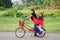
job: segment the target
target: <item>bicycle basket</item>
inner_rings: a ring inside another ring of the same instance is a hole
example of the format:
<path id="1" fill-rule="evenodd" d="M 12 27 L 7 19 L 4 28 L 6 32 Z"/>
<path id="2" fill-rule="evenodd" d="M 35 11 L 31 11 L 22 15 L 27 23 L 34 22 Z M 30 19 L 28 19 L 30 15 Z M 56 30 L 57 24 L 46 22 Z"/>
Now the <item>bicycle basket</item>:
<path id="1" fill-rule="evenodd" d="M 22 22 L 20 19 L 19 24 L 19 26 L 24 26 L 23 20 Z"/>

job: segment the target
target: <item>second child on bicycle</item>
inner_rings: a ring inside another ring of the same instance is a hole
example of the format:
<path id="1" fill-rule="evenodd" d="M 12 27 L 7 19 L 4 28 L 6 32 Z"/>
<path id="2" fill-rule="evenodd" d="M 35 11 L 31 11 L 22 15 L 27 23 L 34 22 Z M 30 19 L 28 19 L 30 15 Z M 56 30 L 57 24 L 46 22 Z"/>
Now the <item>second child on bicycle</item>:
<path id="1" fill-rule="evenodd" d="M 38 22 L 38 27 L 41 32 L 42 32 L 40 36 L 44 37 L 42 36 L 44 36 L 44 32 L 42 28 L 44 27 L 44 20 L 43 13 L 42 11 L 39 15 Z"/>

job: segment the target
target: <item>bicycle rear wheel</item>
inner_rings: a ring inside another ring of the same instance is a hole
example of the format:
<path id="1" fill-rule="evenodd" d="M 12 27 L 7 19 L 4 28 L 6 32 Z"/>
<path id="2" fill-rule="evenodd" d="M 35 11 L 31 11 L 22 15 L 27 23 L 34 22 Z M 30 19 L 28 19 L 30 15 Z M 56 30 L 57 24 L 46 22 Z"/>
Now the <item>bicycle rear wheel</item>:
<path id="1" fill-rule="evenodd" d="M 46 29 L 42 27 L 42 28 L 44 31 L 44 37 L 46 33 Z"/>
<path id="2" fill-rule="evenodd" d="M 25 34 L 25 30 L 22 28 L 20 27 L 15 30 L 15 34 L 17 38 L 23 38 Z"/>

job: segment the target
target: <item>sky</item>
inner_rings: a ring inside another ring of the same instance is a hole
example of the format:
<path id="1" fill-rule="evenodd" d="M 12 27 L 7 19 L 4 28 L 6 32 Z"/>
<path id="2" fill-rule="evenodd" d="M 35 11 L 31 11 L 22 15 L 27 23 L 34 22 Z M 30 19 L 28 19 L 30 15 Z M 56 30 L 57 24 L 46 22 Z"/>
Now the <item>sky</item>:
<path id="1" fill-rule="evenodd" d="M 22 1 L 23 0 L 10 0 L 13 2 L 18 1 L 21 5 Z"/>

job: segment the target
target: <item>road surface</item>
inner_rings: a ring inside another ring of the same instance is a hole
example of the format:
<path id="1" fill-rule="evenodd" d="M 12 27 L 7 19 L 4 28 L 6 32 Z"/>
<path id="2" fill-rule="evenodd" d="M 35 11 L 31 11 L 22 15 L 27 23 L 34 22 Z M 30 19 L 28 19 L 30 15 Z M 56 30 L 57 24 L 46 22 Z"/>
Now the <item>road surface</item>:
<path id="1" fill-rule="evenodd" d="M 22 38 L 18 38 L 16 37 L 14 32 L 0 32 L 0 40 L 60 40 L 60 34 L 49 33 L 47 34 L 46 35 L 44 38 L 40 38 L 32 36 L 31 35 L 30 33 L 26 33 L 26 35 Z"/>

